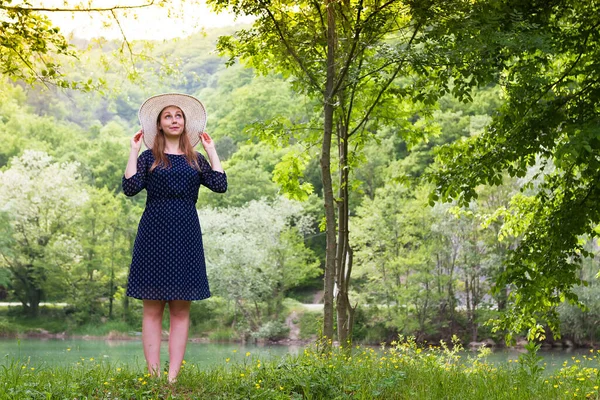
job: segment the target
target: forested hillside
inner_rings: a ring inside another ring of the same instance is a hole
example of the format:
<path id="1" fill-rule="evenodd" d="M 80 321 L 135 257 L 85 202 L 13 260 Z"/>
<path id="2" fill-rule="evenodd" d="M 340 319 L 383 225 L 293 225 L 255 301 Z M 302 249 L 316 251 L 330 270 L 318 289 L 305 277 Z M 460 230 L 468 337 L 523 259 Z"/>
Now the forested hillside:
<path id="1" fill-rule="evenodd" d="M 110 62 L 111 44 L 89 50 L 70 67 L 68 76 L 107 82 L 101 90 L 79 91 L 23 84 L 2 78 L 0 86 L 0 301 L 21 302 L 0 318 L 0 331 L 17 321 L 36 321 L 50 330 L 76 332 L 84 326 L 106 325 L 123 332 L 139 329 L 141 303 L 123 296 L 133 243 L 145 200 L 143 193 L 131 199 L 122 194 L 121 181 L 128 154 L 129 138 L 138 130 L 137 111 L 144 99 L 157 93 L 182 92 L 201 98 L 208 112 L 207 130 L 214 139 L 228 176 L 229 188 L 225 195 L 216 196 L 202 188 L 197 205 L 203 231 L 212 299 L 192 305 L 193 334 L 216 339 L 280 338 L 286 335 L 285 319 L 294 310 L 305 338 L 318 334 L 321 315 L 300 305 L 320 301 L 325 253 L 323 194 L 319 166 L 319 150 L 293 139 L 295 131 L 307 135 L 316 130 L 323 111 L 297 88 L 298 82 L 277 73 L 260 74 L 237 63 L 229 67 L 215 50 L 218 37 L 233 31 L 223 29 L 174 41 L 154 43 L 132 77 L 130 66 Z M 466 204 L 430 202 L 435 186 L 423 177 L 434 167 L 439 147 L 479 135 L 506 101 L 504 92 L 494 85 L 474 89 L 471 101 L 461 102 L 449 93 L 434 102 L 416 99 L 412 105 L 400 103 L 376 116 L 365 129 L 375 140 L 364 141 L 349 161 L 349 233 L 354 257 L 349 301 L 356 308 L 354 340 L 376 343 L 393 340 L 399 335 L 413 335 L 422 342 L 459 336 L 466 342 L 488 339 L 502 340 L 503 332 L 494 332 L 484 323 L 506 309 L 509 285 L 490 291 L 504 269 L 509 252 L 523 239 L 514 219 L 504 220 L 511 206 L 534 195 L 542 166 L 534 161 L 521 178 L 504 175 L 502 185 L 477 188 L 477 197 Z M 594 283 L 574 289 L 589 309 L 584 311 L 565 304 L 559 309 L 563 335 L 582 345 L 600 340 L 597 321 L 600 317 L 599 287 L 594 280 L 598 262 L 590 257 L 584 260 L 579 276 Z M 295 178 L 310 195 L 293 197 L 281 182 Z M 598 252 L 596 241 L 581 237 L 591 255 Z M 41 302 L 65 302 L 66 308 L 39 307 Z M 300 174 L 288 172 L 296 164 L 306 168 Z M 162 63 L 166 56 L 174 64 L 166 68 Z M 407 85 L 399 79 L 395 84 L 399 89 Z"/>

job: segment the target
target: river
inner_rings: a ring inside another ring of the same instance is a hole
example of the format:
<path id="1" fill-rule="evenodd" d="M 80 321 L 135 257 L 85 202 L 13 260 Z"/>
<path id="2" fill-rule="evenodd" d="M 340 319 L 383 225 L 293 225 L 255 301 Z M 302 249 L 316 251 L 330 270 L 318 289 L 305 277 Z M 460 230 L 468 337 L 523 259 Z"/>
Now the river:
<path id="1" fill-rule="evenodd" d="M 63 340 L 51 339 L 0 339 L 0 365 L 8 365 L 14 362 L 26 363 L 33 367 L 39 368 L 45 366 L 63 366 L 74 365 L 79 362 L 103 362 L 115 365 L 130 365 L 142 367 L 145 365 L 141 341 L 137 340 L 99 340 L 67 339 Z M 253 356 L 261 358 L 279 357 L 289 354 L 296 354 L 303 348 L 296 346 L 281 346 L 277 345 L 265 346 L 236 344 L 206 343 L 196 343 L 190 342 L 187 346 L 185 361 L 203 368 L 223 363 L 229 358 L 231 362 L 238 360 L 243 360 L 248 352 Z M 161 348 L 161 362 L 168 360 L 167 342 L 163 342 Z"/>
<path id="2" fill-rule="evenodd" d="M 114 365 L 126 365 L 143 368 L 144 360 L 141 341 L 137 340 L 110 340 L 58 339 L 0 339 L 0 366 L 9 365 L 14 362 L 25 363 L 37 368 L 48 366 L 68 366 L 83 362 L 102 362 Z M 248 352 L 254 357 L 265 359 L 273 357 L 281 357 L 287 354 L 295 355 L 302 351 L 302 347 L 298 346 L 271 345 L 265 346 L 231 343 L 197 343 L 189 342 L 185 358 L 187 363 L 195 364 L 200 368 L 206 368 L 215 365 L 224 364 L 229 357 L 231 362 L 243 360 Z M 564 361 L 571 363 L 576 359 L 582 359 L 584 355 L 591 356 L 590 350 L 580 349 L 571 350 L 556 350 L 539 352 L 546 362 L 547 373 L 559 369 Z M 505 363 L 514 362 L 522 352 L 514 349 L 504 349 L 496 351 L 488 357 L 488 361 L 495 363 Z M 167 343 L 163 341 L 161 350 L 163 362 L 168 359 L 167 352 Z M 464 357 L 476 354 L 464 352 Z"/>

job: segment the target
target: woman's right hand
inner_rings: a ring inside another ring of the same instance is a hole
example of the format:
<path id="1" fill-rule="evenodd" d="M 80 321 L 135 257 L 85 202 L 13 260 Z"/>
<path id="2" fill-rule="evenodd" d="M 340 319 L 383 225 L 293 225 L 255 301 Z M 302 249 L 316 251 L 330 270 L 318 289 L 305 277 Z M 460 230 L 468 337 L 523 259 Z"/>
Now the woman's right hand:
<path id="1" fill-rule="evenodd" d="M 140 129 L 131 139 L 130 143 L 131 149 L 132 150 L 139 152 L 141 148 L 142 141 L 143 135 L 143 130 Z"/>

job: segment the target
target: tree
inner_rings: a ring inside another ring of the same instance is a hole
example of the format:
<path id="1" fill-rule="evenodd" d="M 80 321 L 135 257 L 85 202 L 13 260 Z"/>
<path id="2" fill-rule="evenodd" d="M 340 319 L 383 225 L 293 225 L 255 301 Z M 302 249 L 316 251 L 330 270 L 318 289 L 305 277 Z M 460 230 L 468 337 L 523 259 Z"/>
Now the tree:
<path id="1" fill-rule="evenodd" d="M 319 265 L 311 251 L 304 246 L 303 235 L 311 222 L 302 216 L 302 208 L 300 203 L 281 198 L 270 203 L 264 200 L 252 201 L 241 207 L 232 207 L 222 210 L 207 208 L 200 209 L 199 215 L 203 230 L 203 239 L 206 245 L 207 269 L 213 292 L 234 302 L 252 331 L 257 330 L 264 321 L 263 307 L 267 306 L 268 317 L 279 315 L 285 293 L 291 288 L 320 274 Z"/>
<path id="2" fill-rule="evenodd" d="M 37 316 L 40 301 L 51 296 L 57 296 L 64 293 L 68 271 L 82 259 L 82 249 L 74 233 L 74 221 L 82 206 L 87 200 L 87 194 L 77 173 L 77 165 L 72 163 L 60 164 L 55 162 L 44 152 L 26 151 L 21 158 L 13 158 L 9 169 L 0 172 L 0 208 L 5 216 L 1 219 L 3 238 L 0 249 L 0 265 L 12 273 L 12 290 L 30 316 Z"/>
<path id="3" fill-rule="evenodd" d="M 66 76 L 62 67 L 65 59 L 76 59 L 79 53 L 76 49 L 50 20 L 46 14 L 50 13 L 97 14 L 108 23 L 116 23 L 122 34 L 122 41 L 119 53 L 127 55 L 126 60 L 134 66 L 136 57 L 140 55 L 136 51 L 123 32 L 119 12 L 127 12 L 154 6 L 164 7 L 169 0 L 142 0 L 138 3 L 133 5 L 117 5 L 106 7 L 96 7 L 90 4 L 64 2 L 62 6 L 54 7 L 36 6 L 26 1 L 14 4 L 11 0 L 0 0 L 0 34 L 0 73 L 10 77 L 15 80 L 21 80 L 30 85 L 37 83 L 56 85 L 63 88 L 74 88 L 88 90 L 92 89 L 97 83 L 89 79 L 73 80 Z M 170 17 L 175 14 L 171 8 L 168 12 Z"/>
<path id="4" fill-rule="evenodd" d="M 207 191 L 201 190 L 199 196 L 199 204 L 222 207 L 241 207 L 252 200 L 258 200 L 262 198 L 274 199 L 277 194 L 277 186 L 272 180 L 272 172 L 279 158 L 285 152 L 281 150 L 275 152 L 264 144 L 247 144 L 240 147 L 229 160 L 223 162 L 228 174 L 229 187 L 226 196 L 213 196 Z"/>
<path id="5" fill-rule="evenodd" d="M 360 294 L 374 310 L 382 309 L 378 312 L 374 312 L 380 320 L 385 321 L 386 328 L 405 335 L 415 335 L 419 341 L 428 338 L 436 329 L 438 312 L 442 312 L 441 306 L 445 299 L 447 274 L 436 274 L 438 267 L 435 255 L 436 233 L 432 226 L 434 222 L 432 210 L 426 207 L 425 192 L 422 188 L 413 192 L 396 182 L 377 190 L 375 198 L 366 200 L 357 209 L 357 216 L 352 219 L 353 235 L 357 258 L 356 277 L 359 283 Z"/>
<path id="6" fill-rule="evenodd" d="M 477 196 L 476 188 L 481 184 L 500 185 L 505 171 L 511 176 L 525 177 L 529 170 L 540 184 L 530 184 L 533 194 L 516 196 L 506 217 L 514 236 L 521 238 L 516 248 L 510 252 L 505 269 L 496 282 L 496 290 L 510 289 L 510 306 L 497 327 L 512 332 L 527 330 L 530 339 L 543 337 L 545 323 L 558 334 L 557 306 L 564 301 L 579 303 L 574 287 L 584 283 L 578 273 L 582 260 L 590 254 L 585 248 L 582 236 L 597 237 L 600 220 L 600 188 L 597 184 L 600 170 L 600 137 L 598 100 L 600 96 L 600 69 L 597 64 L 600 54 L 600 2 L 575 0 L 544 2 L 482 2 L 456 9 L 452 15 L 430 32 L 432 37 L 443 38 L 443 46 L 451 51 L 442 52 L 430 41 L 431 53 L 445 54 L 443 65 L 455 65 L 444 73 L 455 78 L 454 91 L 468 99 L 470 87 L 496 82 L 503 87 L 506 101 L 484 133 L 446 148 L 440 153 L 440 166 L 430 175 L 436 187 L 431 201 L 456 199 L 463 206 Z"/>
<path id="7" fill-rule="evenodd" d="M 76 234 L 82 250 L 81 261 L 71 267 L 68 277 L 68 300 L 75 310 L 73 316 L 78 323 L 91 322 L 99 322 L 102 317 L 112 318 L 113 314 L 115 294 L 119 286 L 124 286 L 128 270 L 127 265 L 130 260 L 131 250 L 127 236 L 134 225 L 128 226 L 129 219 L 125 213 L 125 204 L 106 188 L 98 189 L 91 187 L 87 189 L 89 199 L 77 217 L 77 225 Z M 108 299 L 108 310 L 105 309 L 107 303 L 102 299 Z"/>
<path id="8" fill-rule="evenodd" d="M 411 19 L 411 7 L 397 1 L 334 1 L 298 3 L 286 0 L 271 1 L 210 0 L 216 10 L 230 9 L 237 15 L 253 15 L 257 18 L 251 28 L 238 31 L 236 37 L 221 37 L 218 47 L 231 56 L 230 63 L 238 57 L 260 72 L 275 70 L 294 77 L 294 88 L 319 104 L 321 122 L 311 121 L 304 137 L 284 128 L 276 132 L 284 144 L 299 140 L 307 149 L 318 144 L 325 213 L 325 230 L 327 239 L 324 287 L 324 318 L 323 333 L 329 340 L 333 338 L 334 285 L 337 291 L 335 298 L 339 342 L 346 345 L 351 338 L 355 306 L 350 304 L 349 287 L 353 261 L 352 248 L 348 237 L 349 201 L 352 184 L 350 173 L 357 163 L 362 147 L 376 132 L 372 123 L 381 117 L 402 121 L 405 115 L 414 115 L 414 109 L 398 106 L 398 99 L 407 100 L 414 93 L 409 86 L 400 85 L 396 78 L 410 74 L 415 40 L 426 25 L 421 21 Z M 301 170 L 306 161 L 299 157 L 295 162 L 284 160 L 288 165 L 288 174 L 280 174 L 279 182 L 288 184 L 288 193 L 301 196 L 304 189 L 300 187 L 292 188 L 290 184 L 302 178 Z M 410 136 L 410 124 L 407 117 L 402 133 Z M 419 98 L 431 104 L 430 98 L 422 94 Z M 332 144 L 337 146 L 337 156 L 331 153 Z"/>

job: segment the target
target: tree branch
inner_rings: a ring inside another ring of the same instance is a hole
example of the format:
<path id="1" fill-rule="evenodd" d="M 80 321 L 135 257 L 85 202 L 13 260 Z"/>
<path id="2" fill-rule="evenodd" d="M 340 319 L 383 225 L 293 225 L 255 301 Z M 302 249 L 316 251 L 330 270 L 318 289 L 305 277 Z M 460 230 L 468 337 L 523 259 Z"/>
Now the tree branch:
<path id="1" fill-rule="evenodd" d="M 89 8 L 63 8 L 57 7 L 53 8 L 41 7 L 33 7 L 11 6 L 0 6 L 0 8 L 8 11 L 21 12 L 25 11 L 48 12 L 105 12 L 109 11 L 113 12 L 117 10 L 137 9 L 144 8 L 154 5 L 155 0 L 151 0 L 149 3 L 129 6 L 116 5 L 111 7 Z"/>
<path id="2" fill-rule="evenodd" d="M 10 48 L 25 65 L 31 72 L 36 78 L 39 81 L 46 86 L 49 90 L 49 88 L 44 79 L 42 76 L 40 76 L 30 63 L 29 61 L 24 58 L 22 54 L 11 47 L 12 48 Z"/>
<path id="3" fill-rule="evenodd" d="M 314 0 L 312 1 L 316 11 L 318 11 L 319 18 L 321 23 L 321 26 L 324 32 L 326 29 L 326 25 L 324 19 L 322 11 L 321 13 L 320 3 L 316 0 Z"/>
<path id="4" fill-rule="evenodd" d="M 259 1 L 271 20 L 273 22 L 279 36 L 282 41 L 288 52 L 294 59 L 298 65 L 306 75 L 313 86 L 315 88 L 320 92 L 323 92 L 315 79 L 305 66 L 301 58 L 296 53 L 287 40 L 282 31 L 280 25 L 266 3 L 262 0 Z"/>
<path id="5" fill-rule="evenodd" d="M 554 88 L 566 78 L 580 61 L 586 49 L 587 43 L 591 32 L 596 30 L 600 23 L 600 22 L 591 27 L 582 45 L 582 49 L 579 53 L 577 57 L 571 65 L 564 72 L 556 81 L 546 86 L 546 88 L 542 89 L 540 96 L 534 101 L 530 105 L 523 116 L 527 115 L 539 101 L 543 98 L 546 93 Z"/>
<path id="6" fill-rule="evenodd" d="M 123 38 L 124 44 L 128 47 L 131 63 L 135 71 L 135 62 L 133 58 L 133 50 L 124 32 L 121 24 L 114 10 L 110 10 L 113 17 L 116 22 L 121 34 Z"/>
<path id="7" fill-rule="evenodd" d="M 356 50 L 362 30 L 360 26 L 361 18 L 361 14 L 363 7 L 363 0 L 361 0 L 357 6 L 357 12 L 354 37 L 352 43 L 352 47 L 348 56 L 345 64 L 341 72 L 337 82 L 334 87 L 332 93 L 336 93 L 344 80 L 350 67 L 351 62 L 354 58 L 354 54 Z"/>
<path id="8" fill-rule="evenodd" d="M 362 119 L 354 129 L 349 133 L 348 137 L 350 137 L 357 132 L 360 127 L 367 121 L 370 115 L 380 100 L 383 95 L 387 90 L 390 85 L 395 79 L 398 74 L 404 65 L 405 59 L 402 59 L 392 76 L 385 84 L 378 94 L 376 98 L 371 105 L 368 110 L 365 114 Z M 407 48 L 410 48 L 415 38 L 421 27 L 420 23 L 416 25 L 416 26 L 412 36 L 408 44 Z"/>

